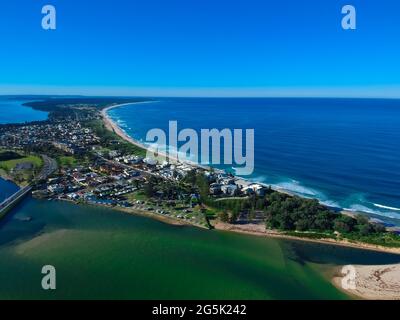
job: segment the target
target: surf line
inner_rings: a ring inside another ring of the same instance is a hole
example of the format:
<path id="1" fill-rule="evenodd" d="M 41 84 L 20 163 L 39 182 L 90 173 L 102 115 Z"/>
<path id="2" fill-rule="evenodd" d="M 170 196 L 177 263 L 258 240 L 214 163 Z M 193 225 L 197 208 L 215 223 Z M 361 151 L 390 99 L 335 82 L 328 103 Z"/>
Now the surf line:
<path id="1" fill-rule="evenodd" d="M 398 211 L 400 211 L 400 208 L 398 208 L 387 206 L 382 205 L 378 204 L 375 204 L 374 202 L 374 206 L 379 208 L 391 210 Z"/>

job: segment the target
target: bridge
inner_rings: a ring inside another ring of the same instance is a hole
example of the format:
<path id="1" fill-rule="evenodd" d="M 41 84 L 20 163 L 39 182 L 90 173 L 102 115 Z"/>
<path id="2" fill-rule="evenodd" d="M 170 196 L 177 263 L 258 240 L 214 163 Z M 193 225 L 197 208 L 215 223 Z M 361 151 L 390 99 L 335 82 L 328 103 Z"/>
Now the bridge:
<path id="1" fill-rule="evenodd" d="M 19 190 L 15 193 L 9 197 L 0 204 L 0 219 L 4 217 L 8 211 L 12 209 L 15 205 L 31 192 L 32 188 L 32 184 L 29 185 Z M 41 171 L 35 180 L 45 179 L 54 172 L 57 168 L 57 164 L 55 160 L 45 155 L 41 155 L 44 163 L 43 167 Z"/>
<path id="2" fill-rule="evenodd" d="M 32 186 L 29 185 L 19 190 L 0 204 L 0 218 L 4 217 L 6 213 L 10 210 L 20 201 L 32 190 Z"/>

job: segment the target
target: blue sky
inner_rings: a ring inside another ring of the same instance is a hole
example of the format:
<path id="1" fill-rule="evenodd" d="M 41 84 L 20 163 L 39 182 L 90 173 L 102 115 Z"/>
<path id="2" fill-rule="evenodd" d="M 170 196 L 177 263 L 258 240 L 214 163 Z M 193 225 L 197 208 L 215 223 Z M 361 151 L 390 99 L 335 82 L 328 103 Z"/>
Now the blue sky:
<path id="1" fill-rule="evenodd" d="M 309 96 L 400 96 L 400 2 L 396 0 L 278 0 L 200 0 L 99 0 L 13 0 L 0 3 L 0 94 L 15 93 L 61 93 L 120 95 L 200 95 Z M 41 27 L 41 7 L 46 4 L 53 4 L 57 10 L 57 31 L 44 31 Z M 341 28 L 341 7 L 346 4 L 353 4 L 357 11 L 357 30 L 346 31 Z"/>

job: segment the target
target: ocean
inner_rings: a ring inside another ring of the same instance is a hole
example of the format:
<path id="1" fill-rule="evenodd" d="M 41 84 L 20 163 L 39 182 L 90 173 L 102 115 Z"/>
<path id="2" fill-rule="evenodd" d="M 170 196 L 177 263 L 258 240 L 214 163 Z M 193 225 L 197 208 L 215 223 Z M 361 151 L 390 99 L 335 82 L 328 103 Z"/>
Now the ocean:
<path id="1" fill-rule="evenodd" d="M 400 226 L 400 100 L 358 99 L 248 99 L 163 98 L 154 103 L 130 105 L 110 110 L 109 114 L 127 134 L 145 143 L 147 133 L 150 129 L 159 128 L 167 131 L 169 121 L 178 121 L 178 130 L 192 128 L 198 132 L 202 129 L 222 128 L 255 129 L 255 169 L 252 175 L 247 178 L 289 191 L 305 197 L 315 198 L 328 205 L 353 211 L 363 211 L 375 218 L 390 224 Z"/>

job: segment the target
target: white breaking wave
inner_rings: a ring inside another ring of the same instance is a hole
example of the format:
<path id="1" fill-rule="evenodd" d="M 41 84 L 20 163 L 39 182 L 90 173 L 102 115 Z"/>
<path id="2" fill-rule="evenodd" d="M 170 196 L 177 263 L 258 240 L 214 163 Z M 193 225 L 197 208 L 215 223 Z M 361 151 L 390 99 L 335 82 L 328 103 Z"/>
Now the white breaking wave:
<path id="1" fill-rule="evenodd" d="M 122 127 L 127 128 L 127 124 L 126 121 L 122 120 L 117 120 L 117 122 L 118 126 Z"/>
<path id="2" fill-rule="evenodd" d="M 324 201 L 320 201 L 320 203 L 326 206 L 334 208 L 339 208 L 339 209 L 341 208 L 340 204 L 335 201 L 330 200 L 326 200 Z"/>
<path id="3" fill-rule="evenodd" d="M 331 200 L 327 199 L 323 193 L 314 189 L 305 187 L 301 185 L 299 181 L 292 179 L 291 178 L 291 182 L 268 183 L 269 179 L 266 175 L 259 176 L 253 177 L 248 180 L 258 183 L 261 183 L 265 185 L 270 185 L 273 189 L 286 191 L 295 194 L 305 197 L 317 199 L 321 204 L 334 208 L 341 208 L 341 206 L 338 202 Z"/>
<path id="4" fill-rule="evenodd" d="M 380 216 L 390 218 L 399 220 L 400 219 L 400 215 L 395 213 L 395 212 L 375 210 L 359 204 L 356 204 L 352 205 L 348 208 L 344 208 L 344 210 L 354 212 L 363 212 Z"/>
<path id="5" fill-rule="evenodd" d="M 348 208 L 344 208 L 344 210 L 354 212 L 363 212 L 373 214 L 382 214 L 381 212 L 377 211 L 362 205 L 358 204 L 353 204 Z"/>
<path id="6" fill-rule="evenodd" d="M 321 193 L 313 189 L 305 187 L 299 184 L 299 182 L 293 180 L 292 182 L 284 182 L 273 185 L 279 189 L 282 189 L 302 195 L 307 196 L 315 197 L 320 199 Z"/>
<path id="7" fill-rule="evenodd" d="M 249 178 L 247 179 L 255 183 L 259 183 L 271 185 L 272 187 L 272 185 L 273 184 L 269 183 L 269 178 L 267 176 L 261 175 L 263 176 L 258 176 Z"/>
<path id="8" fill-rule="evenodd" d="M 390 207 L 391 206 L 386 206 L 379 204 L 373 203 L 374 206 L 379 208 L 391 210 L 398 211 L 400 211 L 400 208 Z"/>

